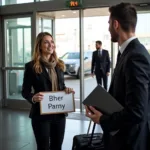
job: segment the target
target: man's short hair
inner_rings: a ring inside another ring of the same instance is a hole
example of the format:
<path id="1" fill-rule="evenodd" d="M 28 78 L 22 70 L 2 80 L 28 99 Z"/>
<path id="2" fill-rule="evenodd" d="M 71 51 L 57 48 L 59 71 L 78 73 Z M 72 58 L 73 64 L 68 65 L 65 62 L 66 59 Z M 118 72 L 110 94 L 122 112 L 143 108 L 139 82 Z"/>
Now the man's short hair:
<path id="1" fill-rule="evenodd" d="M 113 20 L 111 21 L 116 20 L 120 23 L 120 24 L 123 30 L 127 32 L 131 31 L 135 32 L 135 30 L 137 22 L 137 13 L 135 8 L 132 4 L 128 3 L 120 3 L 120 4 L 113 6 L 112 5 L 109 9 L 110 14 L 110 18 Z"/>
<path id="2" fill-rule="evenodd" d="M 96 44 L 102 45 L 102 42 L 100 41 L 96 41 Z"/>

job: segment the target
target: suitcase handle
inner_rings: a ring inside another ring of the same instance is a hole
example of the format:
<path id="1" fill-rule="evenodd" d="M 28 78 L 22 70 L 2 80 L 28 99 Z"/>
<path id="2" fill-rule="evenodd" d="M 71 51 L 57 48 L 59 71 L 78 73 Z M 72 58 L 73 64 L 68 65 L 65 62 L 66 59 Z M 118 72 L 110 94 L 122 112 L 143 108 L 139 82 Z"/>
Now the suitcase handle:
<path id="1" fill-rule="evenodd" d="M 91 119 L 88 127 L 87 134 L 88 136 L 90 129 L 92 121 Z"/>
<path id="2" fill-rule="evenodd" d="M 90 146 L 92 142 L 93 137 L 95 128 L 96 127 L 96 123 L 94 123 L 91 135 L 90 139 L 88 143 L 88 146 Z M 89 127 L 88 126 L 87 136 L 89 133 L 92 122 L 92 120 L 90 120 Z"/>

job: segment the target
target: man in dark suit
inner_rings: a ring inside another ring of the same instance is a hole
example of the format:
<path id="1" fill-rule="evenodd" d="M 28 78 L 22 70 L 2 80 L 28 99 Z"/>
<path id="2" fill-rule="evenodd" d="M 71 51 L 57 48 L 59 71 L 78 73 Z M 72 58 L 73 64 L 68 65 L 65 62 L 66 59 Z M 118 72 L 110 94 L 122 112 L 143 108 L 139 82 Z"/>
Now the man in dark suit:
<path id="1" fill-rule="evenodd" d="M 102 42 L 100 41 L 96 41 L 96 51 L 93 52 L 92 60 L 92 64 L 91 67 L 92 65 L 91 72 L 93 78 L 95 73 L 96 77 L 97 83 L 98 84 L 102 85 L 102 78 L 103 80 L 103 84 L 105 89 L 107 90 L 107 76 L 109 76 L 110 72 L 110 61 L 109 54 L 107 50 L 102 49 Z"/>
<path id="2" fill-rule="evenodd" d="M 126 3 L 122 3 L 115 6 L 109 8 L 110 13 L 109 24 L 109 29 L 111 36 L 112 42 L 118 42 L 120 49 L 118 55 L 118 59 L 110 87 L 109 92 L 124 108 L 122 111 L 116 112 L 110 115 L 103 114 L 92 107 L 90 109 L 86 108 L 86 115 L 92 119 L 96 123 L 100 124 L 104 132 L 104 139 L 105 149 L 110 150 L 150 150 L 150 57 L 148 52 L 135 36 L 135 30 L 137 22 L 137 14 L 136 10 L 132 4 Z M 91 109 L 93 113 L 89 113 Z"/>

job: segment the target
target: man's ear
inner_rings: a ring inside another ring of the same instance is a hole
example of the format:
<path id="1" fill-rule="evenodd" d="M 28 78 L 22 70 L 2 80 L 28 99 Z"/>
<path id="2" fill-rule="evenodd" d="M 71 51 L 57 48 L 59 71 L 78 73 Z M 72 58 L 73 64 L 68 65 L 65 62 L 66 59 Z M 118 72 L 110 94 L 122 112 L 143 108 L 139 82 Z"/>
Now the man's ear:
<path id="1" fill-rule="evenodd" d="M 117 20 L 113 20 L 113 26 L 115 30 L 118 30 L 119 26 L 119 22 Z"/>

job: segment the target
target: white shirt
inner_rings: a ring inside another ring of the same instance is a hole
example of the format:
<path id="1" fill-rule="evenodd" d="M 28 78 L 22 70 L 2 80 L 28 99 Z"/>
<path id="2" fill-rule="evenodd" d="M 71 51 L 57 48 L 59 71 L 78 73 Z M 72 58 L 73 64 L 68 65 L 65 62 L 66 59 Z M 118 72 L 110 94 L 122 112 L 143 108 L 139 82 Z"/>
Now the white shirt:
<path id="1" fill-rule="evenodd" d="M 98 49 L 98 54 L 102 55 L 102 49 Z"/>
<path id="2" fill-rule="evenodd" d="M 123 43 L 120 47 L 120 50 L 121 54 L 122 54 L 128 45 L 132 40 L 136 39 L 136 37 L 132 37 L 130 38 Z"/>

